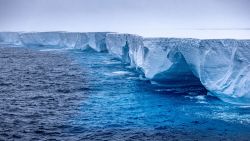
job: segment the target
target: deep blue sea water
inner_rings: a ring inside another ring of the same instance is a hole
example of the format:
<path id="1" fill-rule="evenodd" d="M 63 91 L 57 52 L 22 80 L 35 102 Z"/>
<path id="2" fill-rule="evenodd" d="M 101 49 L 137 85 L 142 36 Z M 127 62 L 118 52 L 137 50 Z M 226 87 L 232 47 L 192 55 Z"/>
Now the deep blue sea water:
<path id="1" fill-rule="evenodd" d="M 108 140 L 150 140 L 148 141 L 159 140 L 250 140 L 250 107 L 238 106 L 225 103 L 214 97 L 206 95 L 206 91 L 201 85 L 191 86 L 180 86 L 169 84 L 160 85 L 145 79 L 139 73 L 117 60 L 107 53 L 98 53 L 90 50 L 88 51 L 59 49 L 54 50 L 48 47 L 19 48 L 5 47 L 0 49 L 0 115 L 0 140 Z"/>

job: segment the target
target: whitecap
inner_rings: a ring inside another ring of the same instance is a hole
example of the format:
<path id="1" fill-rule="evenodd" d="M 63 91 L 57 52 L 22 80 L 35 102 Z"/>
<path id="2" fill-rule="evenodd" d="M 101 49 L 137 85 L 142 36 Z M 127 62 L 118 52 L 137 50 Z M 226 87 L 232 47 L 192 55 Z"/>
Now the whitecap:
<path id="1" fill-rule="evenodd" d="M 45 52 L 56 51 L 64 51 L 72 49 L 73 48 L 61 48 L 59 49 L 42 49 L 38 51 L 42 51 Z"/>
<path id="2" fill-rule="evenodd" d="M 126 71 L 114 71 L 116 72 L 112 72 L 112 74 L 117 75 L 128 75 L 133 73 Z"/>

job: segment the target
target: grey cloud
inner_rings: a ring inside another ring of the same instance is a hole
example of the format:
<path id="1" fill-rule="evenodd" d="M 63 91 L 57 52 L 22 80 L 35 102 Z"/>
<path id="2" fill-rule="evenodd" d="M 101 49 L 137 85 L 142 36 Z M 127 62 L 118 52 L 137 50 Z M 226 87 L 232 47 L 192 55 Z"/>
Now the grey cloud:
<path id="1" fill-rule="evenodd" d="M 118 31 L 122 32 L 129 31 L 137 33 L 141 33 L 145 31 L 149 32 L 153 30 L 159 30 L 179 28 L 188 28 L 192 29 L 199 28 L 250 28 L 250 11 L 248 7 L 250 4 L 249 0 L 0 0 L 0 30 L 2 31 L 6 30 L 39 31 L 56 30 L 79 31 Z"/>

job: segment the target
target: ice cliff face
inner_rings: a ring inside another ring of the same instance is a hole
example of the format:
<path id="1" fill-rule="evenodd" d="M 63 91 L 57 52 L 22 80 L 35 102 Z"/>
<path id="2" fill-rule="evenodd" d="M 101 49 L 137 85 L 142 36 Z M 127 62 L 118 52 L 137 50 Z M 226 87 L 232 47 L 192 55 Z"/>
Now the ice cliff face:
<path id="1" fill-rule="evenodd" d="M 87 33 L 77 33 L 75 38 L 76 40 L 74 41 L 76 41 L 74 45 L 74 48 L 79 49 L 86 50 L 84 49 L 91 48 L 98 52 L 102 52 L 107 50 L 106 45 L 106 34 L 108 33 L 104 32 L 91 32 Z"/>
<path id="2" fill-rule="evenodd" d="M 147 38 L 149 39 L 144 39 L 144 47 L 147 52 L 145 54 L 144 60 L 141 67 L 144 72 L 146 77 L 157 81 L 162 81 L 174 83 L 175 82 L 188 84 L 187 81 L 197 83 L 191 71 L 179 49 L 182 45 L 183 40 L 182 39 L 170 38 Z M 192 43 L 192 40 L 189 40 L 190 44 Z"/>
<path id="3" fill-rule="evenodd" d="M 181 43 L 181 39 L 168 38 L 150 38 L 144 39 L 140 36 L 128 34 L 119 34 L 114 33 L 110 34 L 107 34 L 106 43 L 107 41 L 107 48 L 110 54 L 114 55 L 117 58 L 123 61 L 124 63 L 129 64 L 137 69 L 139 69 L 144 73 L 146 77 L 152 80 L 168 82 L 168 81 L 175 82 L 182 82 L 192 80 L 194 79 L 193 75 L 181 53 L 179 52 L 178 47 Z"/>
<path id="4" fill-rule="evenodd" d="M 142 54 L 144 53 L 143 50 L 144 49 L 143 44 L 143 39 L 142 37 L 137 35 L 126 34 L 108 33 L 106 39 L 106 43 L 108 52 L 113 55 L 117 58 L 124 62 L 124 63 L 129 64 L 134 67 L 135 67 L 142 63 L 143 62 L 141 62 L 144 55 Z"/>
<path id="5" fill-rule="evenodd" d="M 3 32 L 1 33 L 0 34 L 0 42 L 3 43 L 11 43 L 16 45 L 33 46 L 55 46 L 69 48 L 73 48 L 80 49 L 85 50 L 83 49 L 91 48 L 99 52 L 104 51 L 106 51 L 106 44 L 105 40 L 107 32 L 90 32 L 86 33 L 70 32 L 35 32 L 23 33 L 7 32 Z"/>
<path id="6" fill-rule="evenodd" d="M 29 46 L 35 45 L 44 46 L 58 46 L 68 48 L 84 49 L 91 48 L 99 52 L 108 50 L 107 51 L 115 57 L 134 68 L 144 73 L 145 77 L 155 81 L 159 81 L 165 83 L 176 83 L 185 85 L 201 83 L 208 90 L 210 94 L 214 95 L 227 102 L 243 104 L 250 104 L 250 40 L 228 40 L 224 39 L 208 40 L 191 39 L 171 38 L 144 38 L 138 35 L 111 33 L 100 32 L 86 33 L 50 32 L 30 33 L 1 32 L 0 35 L 0 44 L 11 44 Z"/>
<path id="7" fill-rule="evenodd" d="M 19 33 L 15 32 L 0 32 L 0 43 L 3 44 L 10 44 L 21 45 L 22 43 L 19 37 Z"/>
<path id="8" fill-rule="evenodd" d="M 191 46 L 183 46 L 180 50 L 187 62 L 190 67 L 194 73 L 200 80 L 203 85 L 209 90 L 212 95 L 215 95 L 224 100 L 233 103 L 246 103 L 250 104 L 250 44 L 250 40 L 221 40 L 202 40 L 199 42 L 199 46 L 195 45 Z"/>
<path id="9" fill-rule="evenodd" d="M 44 32 L 40 33 L 21 33 L 20 36 L 21 41 L 24 45 L 29 46 L 35 45 L 44 46 L 48 45 L 49 46 L 55 46 L 59 44 L 60 36 L 59 38 L 59 33 L 55 32 Z"/>
<path id="10" fill-rule="evenodd" d="M 114 34 L 107 34 L 107 47 L 109 52 L 126 63 L 130 63 L 134 67 L 143 71 L 146 77 L 152 80 L 170 83 L 182 83 L 186 85 L 189 84 L 193 85 L 198 83 L 198 81 L 203 84 L 212 95 L 216 96 L 225 101 L 233 103 L 244 104 L 250 104 L 250 40 L 229 40 L 223 39 L 211 40 L 164 38 L 147 38 L 143 39 L 140 37 L 134 35 L 124 34 Z"/>

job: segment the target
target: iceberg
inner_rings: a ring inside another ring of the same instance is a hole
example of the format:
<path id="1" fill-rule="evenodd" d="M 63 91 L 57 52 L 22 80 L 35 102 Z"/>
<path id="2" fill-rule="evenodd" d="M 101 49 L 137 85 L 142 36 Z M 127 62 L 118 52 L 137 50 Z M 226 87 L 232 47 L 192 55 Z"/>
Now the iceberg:
<path id="1" fill-rule="evenodd" d="M 164 83 L 169 83 L 187 85 L 201 84 L 208 90 L 210 94 L 219 98 L 227 102 L 239 104 L 250 104 L 250 40 L 220 39 L 204 39 L 178 38 L 144 38 L 138 35 L 117 33 L 99 32 L 29 32 L 25 33 L 11 32 L 0 32 L 0 44 L 10 44 L 24 46 L 56 46 L 66 48 L 79 49 L 83 50 L 91 48 L 99 52 L 106 51 L 125 64 L 129 65 L 136 70 L 141 72 L 147 78 L 153 81 Z"/>
<path id="2" fill-rule="evenodd" d="M 217 39 L 204 40 L 187 38 L 142 38 L 136 35 L 111 33 L 113 34 L 107 34 L 107 48 L 109 52 L 117 58 L 143 72 L 146 78 L 154 81 L 166 83 L 176 83 L 184 85 L 192 85 L 201 84 L 208 90 L 211 95 L 216 96 L 224 101 L 237 104 L 250 104 L 250 40 Z"/>
<path id="3" fill-rule="evenodd" d="M 182 55 L 178 49 L 178 46 L 180 46 L 182 41 L 181 39 L 169 38 L 147 38 L 143 39 L 142 37 L 137 35 L 126 34 L 108 33 L 106 39 L 108 52 L 116 57 L 126 64 L 130 64 L 130 66 L 136 68 L 144 73 L 145 77 L 155 81 L 168 82 L 178 82 L 176 83 L 191 81 L 193 85 L 199 83 L 198 79 L 195 78 L 192 72 L 189 68 L 185 60 Z M 190 82 L 187 84 L 191 84 Z"/>

